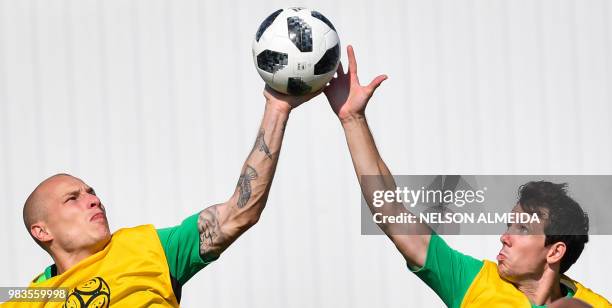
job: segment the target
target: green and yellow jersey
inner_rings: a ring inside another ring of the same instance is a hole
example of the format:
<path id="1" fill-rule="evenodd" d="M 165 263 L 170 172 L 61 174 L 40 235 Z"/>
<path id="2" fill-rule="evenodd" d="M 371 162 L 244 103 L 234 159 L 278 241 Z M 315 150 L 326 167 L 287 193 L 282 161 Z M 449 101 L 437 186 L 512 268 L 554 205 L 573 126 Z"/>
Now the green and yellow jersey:
<path id="1" fill-rule="evenodd" d="M 423 267 L 411 270 L 432 289 L 448 307 L 545 307 L 532 304 L 527 297 L 512 284 L 499 276 L 496 263 L 486 260 L 479 260 L 461 253 L 449 247 L 439 235 L 432 233 L 424 266 Z M 567 296 L 579 299 L 588 303 L 594 307 L 612 307 L 606 299 L 587 288 L 565 276 L 562 276 L 561 285 Z"/>
<path id="2" fill-rule="evenodd" d="M 197 225 L 198 214 L 194 214 L 186 219 L 179 225 L 170 228 L 156 229 L 151 225 L 145 225 L 132 228 L 121 229 L 113 234 L 111 240 L 103 250 L 83 260 L 62 274 L 57 275 L 55 266 L 51 265 L 31 282 L 30 287 L 58 287 L 67 288 L 68 294 L 65 302 L 10 302 L 6 305 L 16 304 L 17 306 L 40 307 L 178 307 L 180 299 L 182 286 L 196 273 L 210 263 L 202 260 L 199 254 L 199 233 Z"/>

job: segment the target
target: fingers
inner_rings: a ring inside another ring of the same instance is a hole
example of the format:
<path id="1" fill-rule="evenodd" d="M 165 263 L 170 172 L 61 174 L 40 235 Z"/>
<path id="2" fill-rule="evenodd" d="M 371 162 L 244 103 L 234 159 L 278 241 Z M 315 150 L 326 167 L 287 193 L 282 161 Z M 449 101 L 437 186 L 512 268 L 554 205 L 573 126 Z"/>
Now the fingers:
<path id="1" fill-rule="evenodd" d="M 345 75 L 345 73 L 343 67 L 342 62 L 339 62 L 339 63 L 336 73 L 338 78 L 344 75 Z"/>
<path id="2" fill-rule="evenodd" d="M 348 71 L 351 77 L 356 79 L 357 77 L 357 65 L 353 48 L 351 45 L 347 45 L 347 53 L 348 57 L 349 65 Z"/>
<path id="3" fill-rule="evenodd" d="M 263 91 L 263 94 L 265 98 L 270 98 L 272 96 L 271 92 L 272 90 L 266 83 Z"/>
<path id="4" fill-rule="evenodd" d="M 264 88 L 264 92 L 266 93 L 270 93 L 274 90 L 267 84 L 265 84 Z"/>
<path id="5" fill-rule="evenodd" d="M 331 81 L 326 86 L 322 87 L 324 88 L 322 89 L 325 94 L 325 95 L 329 95 L 331 92 L 332 86 L 333 88 L 334 80 Z"/>
<path id="6" fill-rule="evenodd" d="M 382 83 L 384 81 L 389 78 L 388 77 L 387 75 L 378 75 L 367 87 L 369 93 L 373 93 Z"/>
<path id="7" fill-rule="evenodd" d="M 342 62 L 339 62 L 336 72 L 336 76 L 332 78 L 327 85 L 323 87 L 323 92 L 327 94 L 338 81 L 339 80 L 343 79 L 346 75 L 343 67 Z"/>
<path id="8" fill-rule="evenodd" d="M 264 97 L 269 98 L 279 98 L 282 94 L 278 92 L 272 88 L 267 84 L 265 84 L 264 91 Z"/>
<path id="9" fill-rule="evenodd" d="M 298 100 L 300 104 L 308 101 L 322 93 L 324 91 L 325 87 L 322 88 L 312 93 L 311 93 L 303 95 L 304 96 L 297 97 L 297 102 Z"/>
<path id="10" fill-rule="evenodd" d="M 315 92 L 308 94 L 307 97 L 308 99 L 306 100 L 309 100 L 317 96 L 322 93 L 325 89 L 325 87 L 324 87 L 320 89 Z"/>

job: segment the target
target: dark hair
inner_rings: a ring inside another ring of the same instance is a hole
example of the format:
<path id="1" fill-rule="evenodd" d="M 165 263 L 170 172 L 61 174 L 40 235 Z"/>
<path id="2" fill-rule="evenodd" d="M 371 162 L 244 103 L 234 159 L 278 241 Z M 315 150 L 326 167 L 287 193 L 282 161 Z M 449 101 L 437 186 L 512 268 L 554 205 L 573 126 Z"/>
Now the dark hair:
<path id="1" fill-rule="evenodd" d="M 560 273 L 566 272 L 577 260 L 581 254 L 588 240 L 589 220 L 587 215 L 576 201 L 571 198 L 567 193 L 567 183 L 557 184 L 545 181 L 533 181 L 522 185 L 519 189 L 519 203 L 524 211 L 534 213 L 541 215 L 545 209 L 548 217 L 544 232 L 546 236 L 545 241 L 545 246 L 562 241 L 567 246 L 566 251 L 561 260 L 560 269 Z"/>

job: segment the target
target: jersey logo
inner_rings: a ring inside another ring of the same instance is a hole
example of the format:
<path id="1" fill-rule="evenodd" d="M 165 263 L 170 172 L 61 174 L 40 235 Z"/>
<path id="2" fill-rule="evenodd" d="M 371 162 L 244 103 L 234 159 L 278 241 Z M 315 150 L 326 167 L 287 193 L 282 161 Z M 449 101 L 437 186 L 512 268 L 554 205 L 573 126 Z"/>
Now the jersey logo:
<path id="1" fill-rule="evenodd" d="M 100 277 L 95 277 L 91 279 L 71 290 L 63 306 L 65 308 L 108 308 L 110 301 L 110 289 L 107 283 Z"/>

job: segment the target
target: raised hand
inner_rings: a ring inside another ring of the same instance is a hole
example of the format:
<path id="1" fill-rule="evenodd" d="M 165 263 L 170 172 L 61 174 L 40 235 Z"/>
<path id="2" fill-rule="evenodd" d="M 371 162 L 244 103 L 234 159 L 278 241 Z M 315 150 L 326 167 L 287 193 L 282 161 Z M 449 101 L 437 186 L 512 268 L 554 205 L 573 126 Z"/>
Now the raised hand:
<path id="1" fill-rule="evenodd" d="M 331 107 L 341 121 L 357 116 L 363 116 L 365 113 L 365 109 L 369 100 L 383 81 L 387 79 L 387 75 L 380 75 L 375 78 L 366 86 L 361 86 L 357 73 L 357 64 L 353 48 L 350 44 L 347 49 L 349 64 L 348 73 L 344 72 L 341 62 L 337 71 L 337 76 L 331 80 L 329 85 L 323 90 L 327 97 Z"/>
<path id="2" fill-rule="evenodd" d="M 268 104 L 269 104 L 288 112 L 297 107 L 303 103 L 308 101 L 320 94 L 323 90 L 322 89 L 318 91 L 308 94 L 301 96 L 293 96 L 284 94 L 276 91 L 267 85 L 266 85 L 264 89 L 263 94 Z"/>

